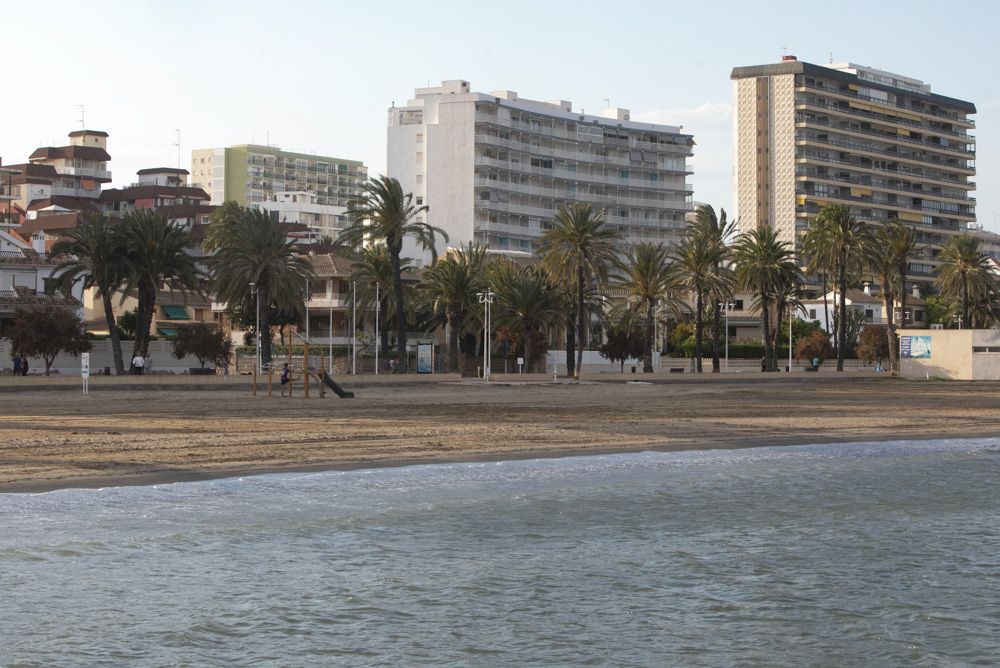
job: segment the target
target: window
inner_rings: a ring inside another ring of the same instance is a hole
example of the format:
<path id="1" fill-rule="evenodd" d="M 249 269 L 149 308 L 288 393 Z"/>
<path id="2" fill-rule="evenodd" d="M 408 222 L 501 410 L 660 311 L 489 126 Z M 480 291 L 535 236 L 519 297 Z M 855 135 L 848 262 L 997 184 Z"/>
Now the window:
<path id="1" fill-rule="evenodd" d="M 422 162 L 424 158 L 424 156 L 423 152 L 417 152 L 416 155 L 416 161 L 418 162 Z"/>
<path id="2" fill-rule="evenodd" d="M 735 310 L 742 311 L 744 308 L 744 303 L 742 299 L 736 299 L 735 302 Z"/>
<path id="3" fill-rule="evenodd" d="M 925 320 L 925 311 L 921 310 L 916 310 L 915 312 L 915 316 L 916 322 L 924 322 Z"/>
<path id="4" fill-rule="evenodd" d="M 816 310 L 817 309 L 809 309 L 809 316 L 810 320 L 815 320 L 817 319 Z"/>
<path id="5" fill-rule="evenodd" d="M 867 307 L 864 311 L 865 317 L 866 320 L 870 322 L 874 319 L 874 313 L 873 309 L 869 309 Z"/>
<path id="6" fill-rule="evenodd" d="M 416 184 L 423 184 L 423 175 L 417 173 L 416 178 Z"/>
<path id="7" fill-rule="evenodd" d="M 416 203 L 418 206 L 423 205 L 423 197 L 417 197 L 416 199 Z"/>
<path id="8" fill-rule="evenodd" d="M 629 170 L 625 169 L 621 170 L 620 171 L 620 178 L 623 179 L 628 179 L 629 177 Z"/>
<path id="9" fill-rule="evenodd" d="M 425 136 L 421 133 L 417 133 L 416 136 L 416 143 L 423 143 L 424 137 Z"/>

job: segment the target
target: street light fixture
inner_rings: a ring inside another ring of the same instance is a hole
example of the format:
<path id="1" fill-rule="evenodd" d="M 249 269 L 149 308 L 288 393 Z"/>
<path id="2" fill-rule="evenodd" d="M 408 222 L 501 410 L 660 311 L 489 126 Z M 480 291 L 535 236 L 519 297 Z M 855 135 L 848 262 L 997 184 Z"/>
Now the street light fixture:
<path id="1" fill-rule="evenodd" d="M 729 353 L 729 316 L 730 310 L 734 308 L 736 304 L 729 302 L 719 302 L 719 307 L 724 309 L 725 315 L 725 370 L 728 371 Z"/>
<path id="2" fill-rule="evenodd" d="M 954 315 L 952 319 L 958 324 L 958 329 L 960 330 L 962 329 L 963 321 L 963 317 L 960 315 Z"/>
<path id="3" fill-rule="evenodd" d="M 491 359 L 491 340 L 490 336 L 491 326 L 491 306 L 496 296 L 489 287 L 485 292 L 481 292 L 477 293 L 480 303 L 484 304 L 484 343 L 483 350 L 484 354 L 483 373 L 484 380 L 489 381 L 491 373 L 490 363 Z M 526 360 L 528 362 L 530 370 L 530 360 Z"/>

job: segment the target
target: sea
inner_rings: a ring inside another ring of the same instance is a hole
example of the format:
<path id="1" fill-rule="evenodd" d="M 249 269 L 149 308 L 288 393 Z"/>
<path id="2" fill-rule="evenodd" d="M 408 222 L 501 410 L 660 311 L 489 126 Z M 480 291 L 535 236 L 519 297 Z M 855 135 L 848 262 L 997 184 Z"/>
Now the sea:
<path id="1" fill-rule="evenodd" d="M 257 476 L 171 484 L 0 495 L 0 666 L 1000 666 L 1000 438 L 839 444 L 578 457 Z"/>

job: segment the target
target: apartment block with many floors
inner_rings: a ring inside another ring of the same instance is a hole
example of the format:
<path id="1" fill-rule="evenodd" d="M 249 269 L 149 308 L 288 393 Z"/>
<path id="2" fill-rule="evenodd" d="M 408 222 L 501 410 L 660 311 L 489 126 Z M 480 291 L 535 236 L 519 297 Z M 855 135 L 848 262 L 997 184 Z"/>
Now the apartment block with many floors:
<path id="1" fill-rule="evenodd" d="M 515 91 L 473 92 L 468 81 L 450 80 L 438 86 L 418 89 L 405 107 L 391 107 L 388 122 L 388 173 L 414 194 L 416 203 L 429 205 L 424 221 L 447 231 L 452 247 L 475 241 L 501 252 L 533 252 L 556 211 L 567 203 L 589 203 L 622 233 L 623 247 L 643 241 L 672 243 L 683 232 L 685 214 L 690 208 L 692 189 L 685 179 L 691 172 L 687 160 L 692 154 L 693 138 L 678 127 L 631 121 L 628 109 L 609 108 L 596 116 L 573 110 L 570 101 L 542 102 L 520 98 Z M 427 255 L 411 244 L 404 249 L 406 256 L 425 260 Z"/>
<path id="2" fill-rule="evenodd" d="M 192 151 L 191 184 L 208 192 L 214 205 L 220 205 L 226 201 L 234 201 L 244 206 L 259 205 L 272 200 L 277 192 L 308 192 L 315 195 L 317 204 L 335 206 L 346 208 L 349 199 L 359 194 L 367 178 L 367 167 L 361 162 L 332 157 L 290 152 L 271 146 L 246 144 L 222 148 L 198 149 Z"/>
<path id="3" fill-rule="evenodd" d="M 919 242 L 929 247 L 929 256 L 910 265 L 910 280 L 923 285 L 933 280 L 934 258 L 949 237 L 965 232 L 975 220 L 974 182 L 975 166 L 974 107 L 973 103 L 933 93 L 930 85 L 916 79 L 850 63 L 815 65 L 787 56 L 778 64 L 734 68 L 735 199 L 742 229 L 768 224 L 776 230 L 783 241 L 793 243 L 825 204 L 846 204 L 859 219 L 876 225 L 895 218 L 915 229 Z"/>

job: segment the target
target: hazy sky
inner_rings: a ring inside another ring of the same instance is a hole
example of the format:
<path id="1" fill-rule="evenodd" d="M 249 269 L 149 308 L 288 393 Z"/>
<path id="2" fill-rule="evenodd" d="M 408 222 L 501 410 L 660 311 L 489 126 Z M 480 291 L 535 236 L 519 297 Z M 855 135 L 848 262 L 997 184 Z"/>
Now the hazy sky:
<path id="1" fill-rule="evenodd" d="M 190 149 L 269 140 L 283 148 L 363 160 L 373 175 L 385 171 L 386 108 L 411 98 L 414 88 L 447 79 L 466 79 L 477 92 L 511 88 L 527 99 L 571 99 L 575 109 L 596 113 L 608 103 L 631 109 L 633 120 L 680 124 L 695 136 L 694 176 L 695 200 L 732 208 L 731 68 L 778 61 L 784 50 L 813 63 L 850 61 L 916 77 L 932 84 L 934 92 L 972 101 L 978 106 L 978 218 L 987 228 L 1000 231 L 1000 92 L 997 3 L 971 0 L 955 5 L 921 1 L 812 3 L 766 2 L 520 2 L 446 2 L 312 1 L 268 2 L 208 0 L 66 2 L 2 0 L 6 98 L 0 118 L 0 156 L 6 164 L 20 162 L 37 146 L 65 144 L 67 132 L 79 128 L 80 104 L 85 105 L 87 127 L 107 131 L 116 185 L 133 182 L 137 168 L 177 164 L 176 129 L 181 129 L 181 165 L 189 169 Z"/>

